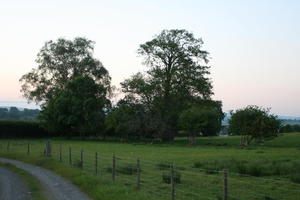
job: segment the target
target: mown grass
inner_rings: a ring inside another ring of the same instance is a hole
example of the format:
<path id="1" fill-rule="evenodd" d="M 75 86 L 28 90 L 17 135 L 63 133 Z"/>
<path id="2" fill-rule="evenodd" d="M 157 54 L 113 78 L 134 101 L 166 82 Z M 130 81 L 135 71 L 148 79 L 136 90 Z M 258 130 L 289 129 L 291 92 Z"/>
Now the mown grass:
<path id="1" fill-rule="evenodd" d="M 300 194 L 300 186 L 288 184 L 292 181 L 299 184 L 300 138 L 300 133 L 281 134 L 273 140 L 267 141 L 262 144 L 256 144 L 246 147 L 239 147 L 240 138 L 236 136 L 224 137 L 214 137 L 198 138 L 195 146 L 188 145 L 186 138 L 179 138 L 173 143 L 154 143 L 136 142 L 124 143 L 112 141 L 90 140 L 83 141 L 79 140 L 47 139 L 52 141 L 53 147 L 53 158 L 49 160 L 41 156 L 46 139 L 40 140 L 31 140 L 31 151 L 29 157 L 34 158 L 31 162 L 50 169 L 68 178 L 95 199 L 168 199 L 170 195 L 170 185 L 164 182 L 163 174 L 168 174 L 170 164 L 174 163 L 177 170 L 180 174 L 180 182 L 177 186 L 177 199 L 192 199 L 198 197 L 216 199 L 222 197 L 223 179 L 222 169 L 228 169 L 230 173 L 230 194 L 245 200 L 262 200 L 270 198 L 277 199 L 297 199 Z M 10 151 L 26 154 L 27 150 L 27 140 L 0 140 L 2 155 L 7 156 L 7 141 L 11 142 Z M 134 167 L 136 162 L 136 158 L 140 158 L 142 173 L 141 191 L 135 189 L 136 180 Z M 112 154 L 117 156 L 117 173 L 115 184 L 111 180 Z M 94 166 L 95 152 L 99 153 L 99 175 L 93 176 L 95 170 Z M 84 170 L 80 170 L 80 150 L 84 151 L 84 162 L 82 166 Z M 69 147 L 72 147 L 72 164 L 68 167 L 69 159 Z M 58 162 L 59 158 L 59 144 L 62 148 L 62 163 Z M 234 173 L 246 174 L 251 176 L 243 176 Z M 278 180 L 273 182 L 264 179 Z M 39 163 L 46 161 L 46 165 Z M 77 171 L 72 175 L 73 170 Z"/>
<path id="2" fill-rule="evenodd" d="M 8 169 L 18 175 L 24 182 L 28 187 L 29 190 L 31 194 L 31 199 L 34 200 L 47 200 L 45 191 L 43 189 L 39 180 L 29 173 L 21 169 L 16 167 L 13 165 L 6 163 L 0 163 L 0 166 Z"/>

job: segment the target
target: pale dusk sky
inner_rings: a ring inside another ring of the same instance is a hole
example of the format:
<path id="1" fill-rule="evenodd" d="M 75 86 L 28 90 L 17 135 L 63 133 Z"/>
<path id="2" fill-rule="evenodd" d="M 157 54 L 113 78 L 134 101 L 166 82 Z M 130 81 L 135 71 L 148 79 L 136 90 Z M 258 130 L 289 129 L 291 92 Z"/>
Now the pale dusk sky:
<path id="1" fill-rule="evenodd" d="M 20 89 L 19 78 L 36 66 L 35 61 L 37 53 L 46 41 L 55 40 L 60 37 L 71 39 L 78 36 L 87 38 L 96 42 L 94 56 L 100 60 L 109 71 L 112 78 L 112 83 L 117 86 L 123 80 L 136 72 L 146 70 L 136 52 L 140 44 L 150 40 L 163 29 L 170 29 L 174 28 L 183 29 L 193 32 L 196 37 L 201 37 L 205 43 L 203 49 L 210 52 L 211 77 L 214 87 L 214 99 L 223 101 L 223 111 L 235 109 L 255 104 L 260 106 L 272 108 L 272 113 L 283 115 L 300 116 L 300 68 L 299 64 L 300 52 L 300 1 L 284 0 L 217 0 L 197 1 L 187 0 L 183 1 L 175 0 L 152 0 L 146 1 L 130 0 L 124 1 L 84 0 L 50 0 L 40 1 L 36 0 L 18 1 L 14 0 L 0 1 L 0 101 L 23 101 Z"/>

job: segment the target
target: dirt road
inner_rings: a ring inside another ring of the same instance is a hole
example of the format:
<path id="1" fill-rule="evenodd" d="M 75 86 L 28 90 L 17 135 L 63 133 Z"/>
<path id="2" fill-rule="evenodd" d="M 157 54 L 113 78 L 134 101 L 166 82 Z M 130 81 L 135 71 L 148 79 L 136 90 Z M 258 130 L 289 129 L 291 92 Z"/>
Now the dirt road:
<path id="1" fill-rule="evenodd" d="M 27 186 L 26 185 L 19 176 L 7 169 L 3 167 L 0 167 L 0 199 L 3 200 L 30 200 L 31 198 L 30 192 Z"/>
<path id="2" fill-rule="evenodd" d="M 9 163 L 15 166 L 28 172 L 37 178 L 43 185 L 46 191 L 47 196 L 49 200 L 92 200 L 75 186 L 67 180 L 45 169 L 39 167 L 14 160 L 2 158 L 0 158 L 0 162 L 5 163 Z M 9 171 L 5 169 L 1 169 L 5 171 L 0 172 L 0 180 L 2 183 L 1 176 L 2 175 L 3 180 L 6 180 L 11 177 L 17 178 L 15 174 L 9 172 Z M 3 181 L 2 187 L 4 194 L 9 195 L 8 193 L 12 191 L 10 186 L 3 186 L 7 184 Z M 23 193 L 27 187 L 20 186 L 21 191 L 17 191 L 18 194 L 14 194 L 17 195 Z M 12 179 L 12 185 L 20 181 L 16 179 L 14 180 Z M 14 200 L 18 200 L 18 198 L 14 198 Z M 11 186 L 16 187 L 15 184 Z M 23 198 L 22 200 L 28 200 Z M 5 175 L 8 173 L 9 175 Z M 9 198 L 6 200 L 10 200 Z M 2 196 L 2 191 L 1 194 Z M 5 199 L 7 198 L 2 198 Z"/>

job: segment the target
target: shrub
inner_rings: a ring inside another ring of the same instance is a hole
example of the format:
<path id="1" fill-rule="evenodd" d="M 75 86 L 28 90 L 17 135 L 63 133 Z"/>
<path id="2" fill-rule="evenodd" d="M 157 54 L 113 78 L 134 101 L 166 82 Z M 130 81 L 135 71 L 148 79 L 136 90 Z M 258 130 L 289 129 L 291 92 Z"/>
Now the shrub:
<path id="1" fill-rule="evenodd" d="M 32 121 L 4 120 L 0 120 L 0 138 L 22 138 L 27 137 L 36 138 L 47 137 L 51 136 L 46 130 L 41 127 L 40 123 L 36 121 Z"/>
<path id="2" fill-rule="evenodd" d="M 169 173 L 163 173 L 162 175 L 162 179 L 164 183 L 170 184 L 171 182 L 171 172 L 167 172 Z M 181 176 L 180 172 L 176 171 L 174 171 L 174 175 L 173 179 L 176 184 L 180 183 L 181 181 Z"/>

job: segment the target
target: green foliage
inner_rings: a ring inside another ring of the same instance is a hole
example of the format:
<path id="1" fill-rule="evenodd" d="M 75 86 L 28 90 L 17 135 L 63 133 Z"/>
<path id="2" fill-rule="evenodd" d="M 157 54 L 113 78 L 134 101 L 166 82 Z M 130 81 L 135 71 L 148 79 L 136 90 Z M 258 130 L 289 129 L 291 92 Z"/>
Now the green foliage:
<path id="1" fill-rule="evenodd" d="M 98 84 L 103 85 L 104 88 L 110 88 L 110 78 L 107 71 L 99 60 L 93 58 L 94 42 L 85 38 L 78 37 L 72 41 L 61 38 L 56 41 L 47 41 L 38 54 L 36 60 L 38 67 L 30 72 L 22 76 L 20 80 L 22 84 L 22 91 L 24 96 L 29 100 L 45 103 L 55 97 L 57 93 L 63 90 L 68 81 L 80 76 L 88 76 L 94 80 Z"/>
<path id="2" fill-rule="evenodd" d="M 105 125 L 107 134 L 111 136 L 118 136 L 123 138 L 132 139 L 141 139 L 147 137 L 145 124 L 147 119 L 146 118 L 145 111 L 143 106 L 144 105 L 131 103 L 125 100 L 122 100 L 118 102 L 118 103 L 107 115 L 105 119 Z"/>
<path id="3" fill-rule="evenodd" d="M 217 135 L 221 128 L 221 125 L 223 117 L 223 113 L 212 107 L 197 106 L 193 106 L 193 107 L 183 111 L 180 116 L 179 119 L 179 125 L 183 131 L 189 133 L 190 137 L 194 138 L 191 143 L 195 143 L 195 137 L 200 135 L 200 134 L 204 136 L 210 136 Z"/>
<path id="4" fill-rule="evenodd" d="M 202 50 L 203 40 L 194 38 L 193 34 L 185 30 L 164 30 L 152 40 L 140 45 L 138 52 L 144 59 L 144 63 L 147 65 L 148 69 L 145 74 L 138 73 L 121 83 L 123 91 L 126 95 L 126 99 L 131 99 L 131 102 L 140 104 L 144 106 L 145 114 L 145 118 L 149 119 L 152 124 L 146 124 L 149 130 L 153 130 L 157 137 L 164 141 L 172 141 L 178 130 L 177 123 L 180 113 L 184 110 L 188 108 L 191 103 L 206 99 L 208 100 L 212 94 L 212 86 L 210 80 L 205 76 L 209 74 L 209 67 L 205 66 L 208 61 L 208 52 Z"/>
<path id="5" fill-rule="evenodd" d="M 0 138 L 22 138 L 26 137 L 35 138 L 48 137 L 51 135 L 43 128 L 42 128 L 39 122 L 33 121 L 7 120 L 0 120 Z"/>
<path id="6" fill-rule="evenodd" d="M 57 132 L 65 136 L 79 136 L 96 135 L 103 126 L 104 116 L 104 109 L 110 105 L 109 101 L 106 97 L 111 93 L 110 78 L 108 73 L 99 60 L 93 58 L 94 42 L 83 38 L 76 38 L 72 41 L 63 39 L 59 39 L 55 42 L 51 41 L 47 42 L 40 51 L 36 60 L 38 67 L 30 72 L 22 76 L 20 80 L 22 84 L 22 90 L 23 94 L 27 99 L 42 103 L 42 110 L 41 117 L 46 128 L 52 132 Z"/>
<path id="7" fill-rule="evenodd" d="M 232 115 L 229 121 L 229 133 L 236 135 L 241 135 L 241 144 L 246 146 L 251 143 L 252 140 L 256 140 L 256 142 L 262 142 L 263 140 L 277 136 L 280 126 L 280 120 L 278 120 L 276 116 L 269 114 L 269 110 L 261 108 L 257 106 L 247 106 L 246 108 L 242 109 L 236 111 L 231 113 Z"/>
<path id="8" fill-rule="evenodd" d="M 300 125 L 296 124 L 292 125 L 289 124 L 282 126 L 279 131 L 281 133 L 287 133 L 296 132 L 300 132 Z"/>
<path id="9" fill-rule="evenodd" d="M 83 77 L 78 77 L 70 81 L 66 84 L 65 89 L 60 92 L 57 96 L 49 100 L 46 107 L 44 107 L 41 113 L 41 118 L 44 122 L 45 127 L 50 131 L 58 133 L 64 136 L 84 136 L 97 135 L 103 127 L 104 117 L 104 108 L 109 106 L 109 100 L 106 99 L 107 90 L 101 85 L 96 84 L 94 80 L 87 76 Z"/>

